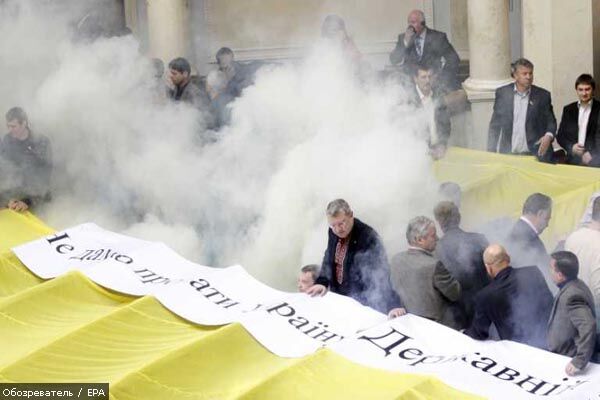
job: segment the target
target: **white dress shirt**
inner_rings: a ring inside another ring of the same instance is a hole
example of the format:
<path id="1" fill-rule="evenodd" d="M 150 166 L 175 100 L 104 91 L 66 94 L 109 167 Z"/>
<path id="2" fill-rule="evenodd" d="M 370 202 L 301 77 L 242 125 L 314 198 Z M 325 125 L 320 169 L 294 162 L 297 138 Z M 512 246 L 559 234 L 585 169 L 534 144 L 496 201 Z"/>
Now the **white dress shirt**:
<path id="1" fill-rule="evenodd" d="M 423 110 L 425 114 L 428 125 L 429 137 L 430 144 L 433 145 L 438 144 L 439 138 L 437 134 L 437 130 L 435 118 L 435 105 L 433 97 L 431 91 L 427 97 L 423 94 L 417 84 L 416 89 L 422 104 Z"/>
<path id="2" fill-rule="evenodd" d="M 578 116 L 578 142 L 582 147 L 585 143 L 588 123 L 591 111 L 592 105 L 592 99 L 587 104 L 583 104 L 579 101 L 577 102 L 579 111 Z"/>
<path id="3" fill-rule="evenodd" d="M 525 222 L 536 234 L 537 235 L 539 236 L 539 233 L 535 227 L 526 217 L 522 216 L 521 215 L 520 220 L 521 220 Z"/>
<path id="4" fill-rule="evenodd" d="M 521 153 L 528 152 L 529 150 L 526 137 L 526 119 L 531 89 L 529 89 L 523 93 L 519 92 L 515 83 L 514 90 L 513 121 L 513 126 L 511 144 L 511 149 L 513 153 Z"/>

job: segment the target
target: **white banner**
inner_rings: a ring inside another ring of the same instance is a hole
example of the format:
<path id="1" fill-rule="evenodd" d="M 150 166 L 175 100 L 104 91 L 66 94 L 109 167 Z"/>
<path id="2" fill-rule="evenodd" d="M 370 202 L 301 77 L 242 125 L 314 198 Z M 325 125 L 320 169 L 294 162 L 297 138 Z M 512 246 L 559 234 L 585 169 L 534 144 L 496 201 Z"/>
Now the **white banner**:
<path id="1" fill-rule="evenodd" d="M 358 363 L 378 368 L 404 372 L 433 374 L 453 387 L 493 399 L 543 399 L 547 398 L 583 400 L 600 399 L 600 366 L 590 363 L 584 375 L 569 378 L 564 371 L 570 358 L 511 341 L 476 341 L 456 331 L 418 316 L 408 315 L 379 325 L 331 346 L 333 350 Z"/>
<path id="2" fill-rule="evenodd" d="M 396 371 L 433 374 L 456 388 L 495 399 L 517 399 L 552 398 L 580 400 L 600 398 L 600 366 L 591 364 L 583 375 L 573 378 L 565 376 L 564 370 L 569 358 L 513 342 L 477 342 L 460 333 L 428 320 L 410 315 L 390 321 L 382 314 L 358 303 L 350 298 L 330 293 L 323 297 L 313 298 L 301 293 L 287 293 L 268 287 L 251 276 L 239 265 L 221 269 L 195 264 L 183 258 L 162 243 L 139 240 L 104 230 L 93 224 L 84 224 L 17 247 L 12 250 L 25 265 L 41 278 L 52 278 L 74 269 L 79 270 L 95 282 L 110 289 L 133 295 L 153 295 L 168 309 L 187 320 L 204 325 L 218 325 L 239 322 L 266 348 L 281 357 L 302 357 L 326 346 L 354 361 L 362 364 Z"/>
<path id="3" fill-rule="evenodd" d="M 319 348 L 343 339 L 386 320 L 384 315 L 349 298 L 331 293 L 322 298 L 314 299 L 302 294 L 278 291 L 256 280 L 239 265 L 220 269 L 195 264 L 183 258 L 162 243 L 138 240 L 104 230 L 93 224 L 84 224 L 14 248 L 14 252 L 25 265 L 41 278 L 51 278 L 76 268 L 96 283 L 113 290 L 132 295 L 153 295 L 168 309 L 189 321 L 204 325 L 220 325 L 239 322 L 270 351 L 282 357 L 300 357 L 310 354 Z M 272 338 L 286 337 L 295 342 L 293 346 Z"/>

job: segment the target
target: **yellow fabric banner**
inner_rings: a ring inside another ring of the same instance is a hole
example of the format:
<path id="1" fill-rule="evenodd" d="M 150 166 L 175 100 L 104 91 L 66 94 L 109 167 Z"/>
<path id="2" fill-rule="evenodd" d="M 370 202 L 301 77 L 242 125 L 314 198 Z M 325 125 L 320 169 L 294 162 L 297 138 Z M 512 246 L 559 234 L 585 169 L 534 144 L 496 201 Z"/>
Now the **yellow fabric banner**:
<path id="1" fill-rule="evenodd" d="M 200 326 L 187 322 L 166 309 L 151 296 L 137 298 L 114 293 L 95 284 L 79 272 L 71 272 L 46 282 L 37 278 L 8 250 L 0 253 L 0 342 L 4 344 L 0 357 L 0 382 L 110 382 L 110 399 L 120 400 L 139 399 L 371 399 L 408 399 L 412 400 L 463 399 L 467 400 L 481 398 L 453 389 L 434 377 L 383 371 L 356 364 L 328 350 L 322 350 L 301 359 L 281 358 L 269 352 L 238 324 L 215 327 Z M 0 214 L 1 247 L 5 250 L 24 241 L 35 239 L 52 231 L 31 215 L 2 210 Z"/>
<path id="2" fill-rule="evenodd" d="M 600 190 L 600 169 L 567 165 L 554 165 L 539 162 L 533 157 L 506 155 L 452 147 L 445 158 L 434 164 L 435 173 L 439 181 L 452 181 L 458 183 L 463 190 L 462 205 L 464 225 L 468 228 L 475 228 L 494 218 L 507 216 L 515 220 L 520 216 L 524 201 L 532 193 L 539 192 L 550 196 L 553 201 L 552 217 L 548 227 L 541 236 L 549 252 L 561 238 L 562 239 L 577 227 L 592 194 Z"/>
<path id="3" fill-rule="evenodd" d="M 109 382 L 111 398 L 116 400 L 139 399 L 416 399 L 474 399 L 479 397 L 455 390 L 433 377 L 382 371 L 355 364 L 326 349 L 300 359 L 286 359 L 273 355 L 252 338 L 238 323 L 215 328 L 191 324 L 168 311 L 152 297 L 137 298 L 118 294 L 100 287 L 78 272 L 72 272 L 46 282 L 30 273 L 10 251 L 11 247 L 43 236 L 53 231 L 32 215 L 2 210 L 0 214 L 0 342 L 4 344 L 0 357 L 0 382 Z M 463 189 L 463 208 L 466 225 L 475 225 L 498 216 L 518 217 L 524 198 L 536 191 L 550 195 L 554 201 L 553 217 L 544 237 L 549 246 L 576 226 L 592 193 L 600 189 L 600 171 L 587 168 L 541 164 L 530 158 L 507 156 L 453 148 L 444 160 L 435 163 L 435 171 L 440 181 L 456 181 Z"/>

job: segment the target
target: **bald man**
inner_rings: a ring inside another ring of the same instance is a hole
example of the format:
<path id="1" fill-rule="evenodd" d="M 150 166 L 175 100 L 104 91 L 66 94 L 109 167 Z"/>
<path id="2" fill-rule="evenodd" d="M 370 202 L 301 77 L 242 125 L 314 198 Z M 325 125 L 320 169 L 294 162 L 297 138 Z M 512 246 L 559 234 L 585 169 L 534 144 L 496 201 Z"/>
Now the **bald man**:
<path id="1" fill-rule="evenodd" d="M 511 340 L 542 348 L 546 347 L 545 332 L 553 301 L 553 297 L 539 269 L 535 266 L 524 267 L 515 269 L 510 266 L 510 257 L 504 248 L 497 244 L 492 244 L 484 250 L 483 258 L 486 270 L 491 279 L 491 283 L 482 289 L 475 297 L 475 313 L 472 324 L 464 333 L 475 339 L 482 340 L 488 339 L 490 326 L 493 322 L 501 340 Z"/>
<path id="2" fill-rule="evenodd" d="M 422 65 L 436 72 L 439 83 L 450 91 L 460 89 L 460 85 L 458 79 L 458 72 L 460 59 L 456 51 L 448 40 L 445 33 L 431 29 L 427 27 L 424 13 L 420 10 L 413 10 L 408 14 L 406 31 L 398 36 L 398 40 L 395 48 L 390 55 L 390 62 L 394 65 L 399 64 L 411 68 L 417 65 Z"/>

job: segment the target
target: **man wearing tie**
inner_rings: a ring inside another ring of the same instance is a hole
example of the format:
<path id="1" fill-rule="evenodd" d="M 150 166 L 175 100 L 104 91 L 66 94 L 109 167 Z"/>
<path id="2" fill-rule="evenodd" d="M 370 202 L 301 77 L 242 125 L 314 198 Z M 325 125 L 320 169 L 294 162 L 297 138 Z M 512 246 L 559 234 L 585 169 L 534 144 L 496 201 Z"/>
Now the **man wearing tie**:
<path id="1" fill-rule="evenodd" d="M 408 16 L 408 26 L 405 33 L 399 35 L 397 43 L 395 48 L 390 55 L 390 62 L 394 65 L 401 65 L 408 68 L 408 72 L 417 64 L 423 65 L 435 71 L 439 71 L 438 82 L 448 91 L 460 89 L 460 85 L 458 80 L 459 56 L 453 47 L 449 42 L 445 33 L 431 29 L 426 24 L 424 13 L 420 10 L 412 10 Z"/>
<path id="2" fill-rule="evenodd" d="M 511 66 L 511 73 L 515 81 L 496 90 L 492 117 L 489 125 L 488 140 L 488 151 L 494 152 L 524 155 L 536 155 L 540 161 L 548 162 L 553 161 L 552 144 L 556 130 L 556 120 L 553 112 L 550 92 L 533 84 L 533 65 L 529 60 L 522 58 L 515 61 Z"/>

